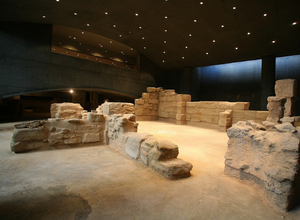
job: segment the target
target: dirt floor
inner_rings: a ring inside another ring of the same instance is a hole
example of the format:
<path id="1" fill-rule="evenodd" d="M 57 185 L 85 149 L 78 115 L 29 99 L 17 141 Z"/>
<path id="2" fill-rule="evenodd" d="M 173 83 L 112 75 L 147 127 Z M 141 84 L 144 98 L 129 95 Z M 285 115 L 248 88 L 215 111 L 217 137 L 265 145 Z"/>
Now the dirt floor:
<path id="1" fill-rule="evenodd" d="M 224 175 L 224 156 L 226 151 L 228 138 L 225 132 L 221 132 L 211 127 L 197 127 L 159 122 L 139 122 L 139 132 L 152 134 L 158 138 L 172 141 L 179 146 L 179 157 L 193 164 L 192 177 L 173 181 L 166 179 L 157 173 L 132 160 L 108 146 L 100 146 L 48 151 L 42 151 L 17 154 L 10 151 L 10 145 L 13 123 L 0 124 L 0 219 L 106 219 L 139 219 L 144 220 L 151 219 L 155 220 L 224 219 L 248 219 L 275 220 L 279 219 L 300 220 L 300 208 L 288 213 L 281 213 L 274 210 L 269 204 L 259 189 L 236 179 Z"/>

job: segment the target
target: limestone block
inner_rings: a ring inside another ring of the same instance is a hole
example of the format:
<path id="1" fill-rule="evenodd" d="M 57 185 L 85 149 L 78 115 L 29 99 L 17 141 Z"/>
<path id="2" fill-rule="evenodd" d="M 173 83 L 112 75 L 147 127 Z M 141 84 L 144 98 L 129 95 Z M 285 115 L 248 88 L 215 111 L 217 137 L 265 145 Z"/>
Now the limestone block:
<path id="1" fill-rule="evenodd" d="M 52 132 L 54 133 L 50 133 L 49 138 L 50 139 L 54 139 L 59 140 L 63 139 L 64 134 L 56 132 Z"/>
<path id="2" fill-rule="evenodd" d="M 143 142 L 142 141 L 141 150 L 141 159 L 142 163 L 146 166 L 149 166 L 149 155 L 148 157 L 149 152 L 158 142 L 158 140 L 153 136 L 152 136 L 148 138 Z"/>
<path id="3" fill-rule="evenodd" d="M 161 174 L 165 177 L 169 179 L 176 179 L 180 178 L 189 177 L 190 175 L 190 171 L 191 171 L 193 167 L 191 163 L 185 161 L 177 158 L 173 159 L 172 159 L 164 161 L 158 161 L 152 160 L 151 163 L 151 168 L 155 170 L 157 172 Z"/>
<path id="4" fill-rule="evenodd" d="M 161 98 L 165 96 L 165 90 L 161 90 L 159 93 L 159 98 Z"/>
<path id="5" fill-rule="evenodd" d="M 169 117 L 169 118 L 174 119 L 176 118 L 176 112 L 170 112 L 168 113 Z"/>
<path id="6" fill-rule="evenodd" d="M 159 93 L 155 92 L 156 93 L 149 93 L 149 100 L 152 99 L 159 99 Z"/>
<path id="7" fill-rule="evenodd" d="M 153 110 L 149 112 L 149 115 L 152 116 L 157 116 L 158 115 L 158 111 Z"/>
<path id="8" fill-rule="evenodd" d="M 274 126 L 279 132 L 295 132 L 297 131 L 295 127 L 290 123 L 281 123 L 283 124 L 278 124 Z"/>
<path id="9" fill-rule="evenodd" d="M 169 117 L 169 113 L 165 111 L 159 111 L 158 115 L 159 117 L 168 118 Z"/>
<path id="10" fill-rule="evenodd" d="M 191 119 L 191 115 L 190 114 L 186 114 L 186 120 L 190 121 Z M 200 120 L 201 120 L 201 119 L 200 118 Z"/>
<path id="11" fill-rule="evenodd" d="M 218 102 L 218 108 L 224 109 L 241 110 L 249 110 L 250 104 L 249 102 Z"/>
<path id="12" fill-rule="evenodd" d="M 63 143 L 66 144 L 77 144 L 81 143 L 81 138 L 77 137 L 73 138 L 71 138 L 63 140 Z"/>
<path id="13" fill-rule="evenodd" d="M 172 102 L 173 100 L 173 96 L 167 96 L 166 99 L 167 102 Z"/>
<path id="14" fill-rule="evenodd" d="M 214 116 L 219 117 L 220 113 L 224 111 L 225 110 L 219 109 L 199 109 L 199 113 L 202 115 L 210 116 Z"/>
<path id="15" fill-rule="evenodd" d="M 284 111 L 284 107 L 283 106 L 286 100 L 286 98 L 276 97 L 268 97 L 268 103 L 267 107 L 269 111 L 269 115 L 268 116 L 267 121 L 278 122 L 280 118 L 284 117 L 283 116 Z"/>
<path id="16" fill-rule="evenodd" d="M 132 122 L 136 122 L 136 118 L 134 114 L 124 114 L 123 117 L 127 119 L 128 119 L 128 121 Z"/>
<path id="17" fill-rule="evenodd" d="M 151 134 L 145 133 L 130 133 L 128 136 L 128 137 L 125 148 L 126 149 L 126 153 L 130 158 L 135 159 L 139 159 L 140 157 L 140 151 L 141 143 L 148 138 L 152 136 Z"/>
<path id="18" fill-rule="evenodd" d="M 149 103 L 154 104 L 159 104 L 159 99 L 149 99 Z"/>
<path id="19" fill-rule="evenodd" d="M 218 126 L 230 127 L 232 122 L 231 119 L 232 118 L 221 117 L 223 118 L 220 118 L 218 124 L 220 125 Z"/>
<path id="20" fill-rule="evenodd" d="M 282 97 L 287 98 L 296 97 L 297 93 L 297 80 L 293 79 L 284 79 L 282 80 L 277 80 L 275 86 L 275 91 L 276 97 Z"/>
<path id="21" fill-rule="evenodd" d="M 176 94 L 175 91 L 176 90 L 165 90 L 165 96 L 171 96 Z"/>
<path id="22" fill-rule="evenodd" d="M 200 122 L 202 118 L 201 115 L 191 115 L 190 117 L 190 121 L 195 122 Z"/>
<path id="23" fill-rule="evenodd" d="M 220 117 L 212 116 L 202 115 L 201 120 L 203 122 L 211 123 L 214 124 L 218 124 L 219 118 Z"/>
<path id="24" fill-rule="evenodd" d="M 163 89 L 160 87 L 157 88 L 153 87 L 147 87 L 147 92 L 150 93 L 156 93 L 157 91 L 157 93 L 161 91 Z"/>
<path id="25" fill-rule="evenodd" d="M 10 144 L 11 150 L 16 153 L 28 152 L 29 151 L 40 149 L 47 149 L 48 147 L 48 142 L 40 141 L 30 140 L 32 141 L 22 141 L 18 142 L 12 141 Z"/>
<path id="26" fill-rule="evenodd" d="M 270 203 L 274 208 L 282 211 L 289 210 L 293 205 L 298 198 L 298 194 L 293 193 L 299 191 L 299 185 L 296 185 L 299 160 L 299 136 L 294 135 L 289 128 L 284 131 L 277 132 L 279 131 L 260 129 L 263 127 L 253 121 L 247 121 L 245 122 L 239 122 L 228 129 L 227 134 L 229 138 L 227 151 L 225 157 L 225 174 L 248 182 L 252 184 L 256 184 L 260 187 Z M 273 123 L 277 128 L 281 127 L 292 126 L 290 123 L 278 125 L 274 122 L 265 121 L 268 123 Z"/>
<path id="27" fill-rule="evenodd" d="M 105 120 L 104 115 L 102 114 L 89 112 L 87 115 L 87 119 L 91 122 L 101 122 Z"/>
<path id="28" fill-rule="evenodd" d="M 136 109 L 135 115 L 136 114 L 138 116 L 143 116 L 144 114 L 144 109 Z"/>
<path id="29" fill-rule="evenodd" d="M 81 119 L 82 117 L 83 108 L 79 105 L 81 104 L 69 103 L 55 103 L 56 109 L 53 108 L 55 112 L 56 110 L 55 118 L 72 119 Z M 52 115 L 55 113 L 51 114 Z M 52 107 L 51 109 L 52 111 Z"/>
<path id="30" fill-rule="evenodd" d="M 176 124 L 181 125 L 186 125 L 186 120 L 181 120 L 183 121 L 176 120 Z"/>
<path id="31" fill-rule="evenodd" d="M 186 108 L 178 108 L 177 106 L 177 114 L 186 114 Z"/>
<path id="32" fill-rule="evenodd" d="M 263 121 L 267 119 L 269 112 L 267 111 L 256 111 L 256 113 L 255 118 L 258 119 L 262 120 Z"/>
<path id="33" fill-rule="evenodd" d="M 178 158 L 177 157 L 179 153 L 178 148 L 178 146 L 171 142 L 166 140 L 159 140 L 155 147 L 153 147 L 149 153 L 149 156 L 151 160 L 160 160 L 158 161 L 165 160 L 174 158 Z"/>
<path id="34" fill-rule="evenodd" d="M 286 102 L 284 106 L 284 116 L 287 117 L 294 116 L 296 114 L 295 110 L 296 98 L 286 98 Z"/>
<path id="35" fill-rule="evenodd" d="M 107 115 L 120 114 L 135 114 L 135 111 L 134 104 L 130 103 L 126 103 L 112 102 L 107 102 L 103 104 L 102 103 L 103 114 Z"/>
<path id="36" fill-rule="evenodd" d="M 58 108 L 57 103 L 52 103 L 54 104 L 51 104 L 50 110 L 51 118 L 56 118 L 57 108 Z"/>
<path id="37" fill-rule="evenodd" d="M 13 126 L 17 129 L 26 128 L 37 128 L 45 125 L 46 124 L 46 120 L 41 120 L 43 121 L 38 121 L 26 122 L 18 124 L 16 124 Z"/>
<path id="38" fill-rule="evenodd" d="M 200 101 L 199 103 L 198 101 L 197 107 L 200 108 L 216 109 L 218 108 L 218 102 L 208 101 Z"/>
<path id="39" fill-rule="evenodd" d="M 149 93 L 142 93 L 142 98 L 145 99 L 149 99 Z"/>
<path id="40" fill-rule="evenodd" d="M 235 120 L 235 118 L 239 118 L 245 121 L 246 120 L 252 120 L 256 118 L 256 111 L 246 110 L 233 110 L 233 114 L 232 116 Z"/>
<path id="41" fill-rule="evenodd" d="M 31 141 L 35 140 L 35 141 L 39 140 L 42 141 L 48 138 L 48 130 L 44 127 L 40 127 L 38 128 L 34 128 L 16 129 L 13 131 L 12 140 L 16 142 L 25 141 Z"/>
<path id="42" fill-rule="evenodd" d="M 198 104 L 198 102 L 187 102 L 186 104 L 186 108 L 189 109 L 196 108 Z"/>
<path id="43" fill-rule="evenodd" d="M 186 115 L 184 114 L 176 114 L 176 120 L 183 121 L 187 120 L 186 119 Z"/>
<path id="44" fill-rule="evenodd" d="M 144 105 L 145 101 L 144 103 L 144 99 L 135 99 L 135 104 L 138 105 Z"/>
<path id="45" fill-rule="evenodd" d="M 177 100 L 175 101 L 180 102 L 188 102 L 186 101 L 191 102 L 191 95 L 182 94 L 178 94 L 177 96 Z"/>
<path id="46" fill-rule="evenodd" d="M 84 134 L 84 135 L 82 139 L 82 143 L 87 143 L 100 142 L 101 138 L 100 139 L 100 134 L 98 133 L 88 133 Z"/>
<path id="47" fill-rule="evenodd" d="M 160 97 L 159 100 L 161 102 L 166 102 L 167 98 L 163 96 L 164 97 Z"/>

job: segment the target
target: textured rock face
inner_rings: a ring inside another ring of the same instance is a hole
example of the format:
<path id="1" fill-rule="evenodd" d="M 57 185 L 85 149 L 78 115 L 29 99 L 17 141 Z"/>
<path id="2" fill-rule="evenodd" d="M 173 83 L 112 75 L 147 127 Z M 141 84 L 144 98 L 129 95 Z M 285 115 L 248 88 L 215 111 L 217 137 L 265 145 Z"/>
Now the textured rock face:
<path id="1" fill-rule="evenodd" d="M 277 97 L 268 97 L 268 103 L 267 107 L 269 111 L 269 115 L 268 116 L 267 121 L 274 122 L 276 123 L 279 122 L 280 118 L 282 118 L 284 113 L 284 104 L 286 101 L 286 99 L 285 98 Z"/>
<path id="2" fill-rule="evenodd" d="M 299 201 L 300 181 L 298 173 L 299 171 L 299 135 L 292 125 L 288 123 L 276 126 L 277 130 L 271 131 L 265 131 L 265 127 L 252 121 L 239 122 L 229 129 L 227 133 L 229 138 L 228 145 L 228 149 L 225 156 L 225 174 L 232 176 L 239 179 L 246 180 L 254 184 L 258 184 L 265 194 L 268 200 L 274 208 L 284 211 L 293 208 L 295 202 Z"/>
<path id="3" fill-rule="evenodd" d="M 135 110 L 134 105 L 130 103 L 125 103 L 111 102 L 107 102 L 103 104 L 102 103 L 101 108 L 97 107 L 99 108 L 95 111 L 99 112 L 102 111 L 102 113 L 106 115 L 121 114 L 135 114 Z"/>
<path id="4" fill-rule="evenodd" d="M 55 118 L 70 119 L 80 119 L 82 118 L 83 108 L 79 105 L 81 104 L 67 103 L 53 103 L 51 106 L 51 118 Z"/>

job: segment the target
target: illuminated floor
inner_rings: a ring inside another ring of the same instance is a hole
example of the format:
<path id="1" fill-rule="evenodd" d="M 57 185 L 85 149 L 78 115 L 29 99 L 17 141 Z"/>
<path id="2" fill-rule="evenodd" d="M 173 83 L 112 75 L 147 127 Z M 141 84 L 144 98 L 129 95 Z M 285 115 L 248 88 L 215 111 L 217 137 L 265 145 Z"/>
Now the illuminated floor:
<path id="1" fill-rule="evenodd" d="M 150 133 L 160 139 L 166 139 L 178 144 L 180 152 L 179 157 L 192 163 L 194 167 L 190 178 L 174 181 L 168 180 L 153 171 L 117 152 L 108 146 L 104 146 L 18 154 L 11 153 L 9 145 L 12 132 L 12 124 L 0 124 L 0 219 L 139 219 L 168 220 L 185 219 L 202 219 L 273 219 L 300 219 L 300 209 L 285 214 L 274 212 L 259 190 L 238 180 L 225 176 L 223 172 L 227 138 L 226 133 L 212 129 L 178 125 L 159 122 L 140 122 L 139 131 Z"/>

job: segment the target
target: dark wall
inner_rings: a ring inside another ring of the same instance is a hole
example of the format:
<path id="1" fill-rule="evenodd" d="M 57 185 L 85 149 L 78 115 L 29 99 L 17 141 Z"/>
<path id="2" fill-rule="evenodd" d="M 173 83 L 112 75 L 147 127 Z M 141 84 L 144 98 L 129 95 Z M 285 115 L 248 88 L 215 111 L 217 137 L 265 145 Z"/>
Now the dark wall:
<path id="1" fill-rule="evenodd" d="M 140 97 L 142 93 L 146 91 L 146 87 L 151 86 L 157 86 L 156 82 L 161 70 L 145 57 L 142 58 L 140 65 L 140 71 L 130 70 L 63 55 L 51 52 L 52 25 L 25 23 L 0 22 L 0 99 L 17 95 L 42 91 L 76 88 L 87 89 L 103 89 L 123 94 L 132 97 Z"/>

